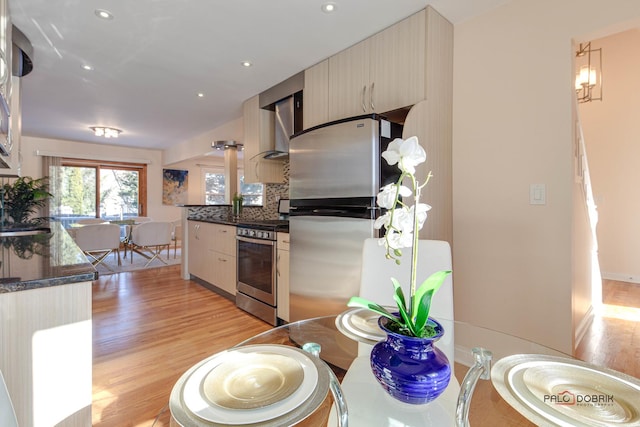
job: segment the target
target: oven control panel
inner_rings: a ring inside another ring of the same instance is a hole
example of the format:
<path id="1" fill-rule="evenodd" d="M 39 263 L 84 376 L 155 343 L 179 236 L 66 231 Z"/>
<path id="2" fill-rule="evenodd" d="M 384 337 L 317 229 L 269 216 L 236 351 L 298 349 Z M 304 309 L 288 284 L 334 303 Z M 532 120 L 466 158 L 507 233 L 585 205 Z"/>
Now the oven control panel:
<path id="1" fill-rule="evenodd" d="M 267 240 L 271 240 L 276 241 L 276 234 L 274 231 L 249 228 L 237 227 L 237 232 L 235 233 L 239 236 L 247 237 L 256 239 Z"/>

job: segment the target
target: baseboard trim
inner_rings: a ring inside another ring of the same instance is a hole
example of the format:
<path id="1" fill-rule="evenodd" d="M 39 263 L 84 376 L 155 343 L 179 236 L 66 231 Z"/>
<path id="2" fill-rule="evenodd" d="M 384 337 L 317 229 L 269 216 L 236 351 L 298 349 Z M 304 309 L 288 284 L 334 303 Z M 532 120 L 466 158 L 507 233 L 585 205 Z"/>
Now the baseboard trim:
<path id="1" fill-rule="evenodd" d="M 613 273 L 601 272 L 601 276 L 603 279 L 620 281 L 629 283 L 640 284 L 640 276 L 629 275 L 627 274 Z"/>
<path id="2" fill-rule="evenodd" d="M 580 322 L 577 327 L 575 331 L 574 342 L 574 351 L 577 349 L 593 321 L 594 317 L 594 308 L 592 304 L 589 309 Z"/>

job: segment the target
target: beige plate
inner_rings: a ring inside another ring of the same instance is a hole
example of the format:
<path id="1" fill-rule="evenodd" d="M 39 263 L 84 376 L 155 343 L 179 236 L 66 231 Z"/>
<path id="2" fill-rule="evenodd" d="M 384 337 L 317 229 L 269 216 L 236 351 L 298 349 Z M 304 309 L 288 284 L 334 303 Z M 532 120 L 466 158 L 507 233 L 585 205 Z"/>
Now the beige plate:
<path id="1" fill-rule="evenodd" d="M 203 381 L 203 393 L 210 402 L 229 409 L 251 409 L 264 407 L 284 399 L 292 394 L 301 385 L 304 378 L 304 373 L 302 367 L 298 361 L 287 356 L 270 353 L 248 353 L 244 354 L 236 354 L 234 358 L 219 365 L 208 374 Z"/>
<path id="2" fill-rule="evenodd" d="M 345 335 L 357 341 L 366 343 L 372 345 L 386 338 L 386 334 L 378 325 L 378 320 L 380 315 L 370 310 L 359 308 L 353 308 L 345 311 L 336 317 L 335 323 L 338 330 Z"/>
<path id="3" fill-rule="evenodd" d="M 528 419 L 539 425 L 549 425 L 573 427 L 609 427 L 614 425 L 621 427 L 640 427 L 640 380 L 606 368 L 599 368 L 578 360 L 553 356 L 529 354 L 504 357 L 493 366 L 491 374 L 494 386 L 506 401 Z"/>

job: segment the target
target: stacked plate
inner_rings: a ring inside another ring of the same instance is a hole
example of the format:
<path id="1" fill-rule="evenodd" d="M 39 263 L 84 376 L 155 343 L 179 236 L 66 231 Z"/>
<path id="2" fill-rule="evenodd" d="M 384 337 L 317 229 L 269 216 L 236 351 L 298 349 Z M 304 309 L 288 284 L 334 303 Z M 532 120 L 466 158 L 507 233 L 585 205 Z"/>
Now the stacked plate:
<path id="1" fill-rule="evenodd" d="M 324 365 L 315 357 L 295 347 L 276 345 L 253 345 L 232 349 L 216 354 L 189 372 L 181 391 L 181 402 L 188 419 L 182 420 L 172 412 L 177 421 L 184 425 L 198 425 L 273 426 L 290 425 L 307 417 L 324 401 L 328 391 L 328 374 Z"/>
<path id="2" fill-rule="evenodd" d="M 385 339 L 386 335 L 382 329 L 378 326 L 378 320 L 380 315 L 370 310 L 362 308 L 353 308 L 345 311 L 336 317 L 335 323 L 337 328 L 341 333 L 350 338 L 357 341 L 368 344 L 373 345 L 380 341 Z"/>
<path id="3" fill-rule="evenodd" d="M 640 380 L 610 369 L 597 367 L 578 360 L 544 355 L 525 354 L 505 357 L 493 366 L 491 374 L 494 386 L 507 402 L 536 425 L 576 427 L 605 427 L 616 426 L 623 427 L 640 427 Z"/>

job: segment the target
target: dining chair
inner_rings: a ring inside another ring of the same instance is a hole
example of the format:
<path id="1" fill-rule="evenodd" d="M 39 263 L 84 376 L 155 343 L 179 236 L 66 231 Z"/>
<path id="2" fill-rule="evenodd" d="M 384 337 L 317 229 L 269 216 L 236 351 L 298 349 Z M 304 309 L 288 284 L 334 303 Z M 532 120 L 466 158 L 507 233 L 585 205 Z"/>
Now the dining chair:
<path id="1" fill-rule="evenodd" d="M 14 408 L 3 376 L 0 370 L 0 426 L 7 427 L 18 427 L 18 424 Z"/>
<path id="2" fill-rule="evenodd" d="M 176 259 L 177 253 L 177 249 L 178 241 L 182 242 L 183 236 L 183 230 L 182 223 L 181 219 L 177 219 L 179 220 L 172 221 L 173 228 L 171 236 L 171 240 L 174 245 L 174 259 Z M 169 248 L 167 248 L 167 258 L 169 255 Z"/>
<path id="3" fill-rule="evenodd" d="M 126 217 L 125 219 L 132 223 L 125 225 L 125 236 L 123 240 L 124 252 L 124 257 L 127 258 L 127 250 L 130 242 L 132 229 L 137 225 L 144 223 L 153 221 L 152 217 L 144 216 L 136 216 L 134 217 Z"/>
<path id="4" fill-rule="evenodd" d="M 404 254 L 399 265 L 393 261 L 385 258 L 386 252 L 385 246 L 379 244 L 379 238 L 369 238 L 364 241 L 362 257 L 362 265 L 360 287 L 360 296 L 384 306 L 397 307 L 393 295 L 393 287 L 391 277 L 396 278 L 402 286 L 405 297 L 409 295 L 409 286 L 411 270 L 411 263 L 410 248 L 404 248 Z M 419 246 L 417 268 L 417 287 L 434 272 L 444 270 L 452 270 L 451 248 L 448 242 L 435 240 L 419 240 Z M 448 275 L 440 288 L 433 296 L 430 316 L 440 319 L 454 320 L 453 289 L 452 275 Z M 453 331 L 446 331 L 444 336 L 438 342 L 438 347 L 445 352 L 453 368 L 454 354 L 454 342 Z"/>
<path id="5" fill-rule="evenodd" d="M 166 264 L 168 263 L 160 256 L 161 250 L 171 245 L 171 235 L 173 227 L 172 222 L 160 221 L 149 221 L 135 226 L 132 230 L 129 244 L 131 252 L 131 263 L 133 263 L 133 253 L 135 252 L 149 259 L 145 266 L 146 268 L 155 258 Z"/>
<path id="6" fill-rule="evenodd" d="M 77 228 L 75 231 L 75 241 L 78 246 L 90 259 L 92 264 L 96 267 L 103 262 L 108 255 L 115 252 L 117 256 L 118 265 L 122 265 L 119 252 L 120 244 L 120 225 L 108 224 L 92 224 Z M 108 270 L 113 271 L 107 264 L 103 264 Z"/>

